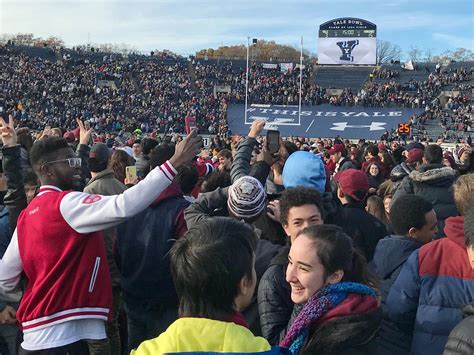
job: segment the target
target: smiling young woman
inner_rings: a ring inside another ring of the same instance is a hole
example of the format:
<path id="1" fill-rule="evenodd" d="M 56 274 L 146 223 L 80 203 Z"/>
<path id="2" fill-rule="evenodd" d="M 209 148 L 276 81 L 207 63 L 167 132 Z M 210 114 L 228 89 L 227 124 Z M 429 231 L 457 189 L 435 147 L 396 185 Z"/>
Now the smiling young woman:
<path id="1" fill-rule="evenodd" d="M 289 348 L 294 354 L 305 353 L 318 353 L 331 354 L 354 350 L 368 352 L 380 323 L 379 303 L 374 288 L 375 281 L 368 275 L 366 261 L 353 246 L 351 240 L 340 227 L 329 225 L 318 225 L 306 228 L 291 246 L 286 277 L 291 286 L 291 299 L 301 310 L 293 321 L 281 345 Z"/>

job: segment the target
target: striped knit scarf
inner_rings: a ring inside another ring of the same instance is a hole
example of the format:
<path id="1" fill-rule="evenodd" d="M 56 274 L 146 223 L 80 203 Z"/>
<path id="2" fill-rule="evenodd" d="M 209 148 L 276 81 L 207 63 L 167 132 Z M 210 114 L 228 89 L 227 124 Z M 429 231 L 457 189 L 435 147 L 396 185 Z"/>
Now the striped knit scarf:
<path id="1" fill-rule="evenodd" d="M 326 286 L 309 299 L 293 323 L 284 339 L 279 345 L 288 349 L 294 354 L 298 354 L 309 334 L 311 324 L 316 321 L 327 312 L 343 302 L 347 297 L 349 293 L 357 293 L 376 297 L 375 291 L 367 286 L 358 283 L 348 282 L 343 282 Z"/>

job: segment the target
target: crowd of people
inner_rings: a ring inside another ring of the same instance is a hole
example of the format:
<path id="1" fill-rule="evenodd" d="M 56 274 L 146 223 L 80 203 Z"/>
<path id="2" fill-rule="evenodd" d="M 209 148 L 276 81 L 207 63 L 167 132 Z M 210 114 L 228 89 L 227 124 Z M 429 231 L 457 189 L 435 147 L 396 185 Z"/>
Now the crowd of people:
<path id="1" fill-rule="evenodd" d="M 10 46 L 1 46 L 0 51 L 0 86 L 2 90 L 1 105 L 4 111 L 22 121 L 23 126 L 42 130 L 45 126 L 71 128 L 75 125 L 75 117 L 82 116 L 99 132 L 118 132 L 125 138 L 136 129 L 146 132 L 171 133 L 185 133 L 185 117 L 195 117 L 200 134 L 229 134 L 226 119 L 227 108 L 230 103 L 245 103 L 246 81 L 246 71 L 241 62 L 209 63 L 203 59 L 165 58 L 158 57 L 144 58 L 133 56 L 126 60 L 118 56 L 106 56 L 99 62 L 91 60 L 84 54 L 77 54 L 77 58 L 63 54 L 55 63 L 39 57 L 31 57 Z M 399 73 L 393 69 L 380 68 L 373 73 L 380 81 L 368 80 L 358 92 L 347 87 L 338 93 L 315 84 L 314 67 L 305 64 L 302 81 L 302 105 L 316 105 L 327 103 L 340 106 L 395 107 L 424 108 L 431 117 L 437 109 L 436 98 L 443 88 L 448 86 L 465 93 L 471 89 L 471 68 L 439 68 L 429 73 L 424 81 L 410 80 L 407 84 L 397 81 Z M 258 104 L 298 105 L 299 100 L 300 67 L 282 72 L 279 67 L 265 67 L 260 63 L 253 63 L 249 68 L 248 102 Z M 447 132 L 470 131 L 472 102 L 467 95 L 461 95 L 447 103 L 450 110 L 441 109 L 451 121 L 447 126 Z M 216 85 L 224 89 L 216 90 Z"/>
<path id="2" fill-rule="evenodd" d="M 470 354 L 474 348 L 472 309 L 474 298 L 474 161 L 471 142 L 459 145 L 454 152 L 444 151 L 440 145 L 381 140 L 377 142 L 295 138 L 280 141 L 278 151 L 271 153 L 263 133 L 266 121 L 254 120 L 247 135 L 213 139 L 209 148 L 204 148 L 196 129 L 184 138 L 172 133 L 161 138 L 151 132 L 137 131 L 121 144 L 112 133 L 97 134 L 78 117 L 73 132 L 64 139 L 58 126 L 36 133 L 21 125 L 26 122 L 11 115 L 7 121 L 0 119 L 3 177 L 0 222 L 0 354 L 145 354 L 202 352 L 213 353 L 326 354 Z M 180 75 L 168 86 L 145 65 L 140 72 L 144 101 L 163 93 L 162 105 L 174 95 L 182 95 L 185 102 L 189 83 Z"/>

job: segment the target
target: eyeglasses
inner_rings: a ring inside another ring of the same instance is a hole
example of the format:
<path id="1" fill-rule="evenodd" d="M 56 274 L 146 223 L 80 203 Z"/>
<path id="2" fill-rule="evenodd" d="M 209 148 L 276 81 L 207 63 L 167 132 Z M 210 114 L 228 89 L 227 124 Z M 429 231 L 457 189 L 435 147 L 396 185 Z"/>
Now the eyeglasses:
<path id="1" fill-rule="evenodd" d="M 69 167 L 74 168 L 81 167 L 82 160 L 80 159 L 82 158 L 71 158 L 53 161 L 47 162 L 46 161 L 43 165 L 56 163 L 60 163 L 67 162 L 69 165 Z"/>

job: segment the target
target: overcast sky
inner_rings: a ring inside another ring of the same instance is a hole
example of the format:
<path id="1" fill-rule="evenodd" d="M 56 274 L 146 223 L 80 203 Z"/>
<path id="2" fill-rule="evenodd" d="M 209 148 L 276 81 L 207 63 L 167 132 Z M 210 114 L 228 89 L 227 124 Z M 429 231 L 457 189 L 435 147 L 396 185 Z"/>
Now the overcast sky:
<path id="1" fill-rule="evenodd" d="M 173 1 L 155 0 L 151 1 L 97 0 L 93 1 L 73 0 L 26 1 L 22 0 L 0 0 L 0 33 L 32 33 L 39 37 L 59 36 L 70 46 L 87 43 L 89 36 L 92 43 L 126 43 L 142 51 L 169 49 L 181 54 L 190 54 L 202 48 L 215 48 L 219 46 L 246 43 L 248 36 L 298 46 L 302 34 L 306 48 L 312 52 L 317 52 L 317 32 L 320 24 L 332 19 L 342 17 L 357 17 L 376 23 L 378 31 L 377 38 L 399 44 L 406 52 L 412 47 L 431 49 L 433 53 L 463 47 L 474 51 L 474 0 L 357 0 L 351 1 L 341 0 L 319 1 L 292 0 L 282 1 L 237 0 L 231 1 L 217 0 Z"/>

